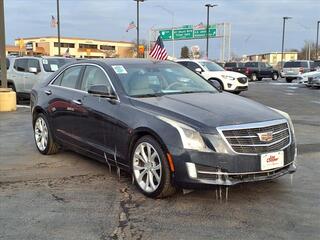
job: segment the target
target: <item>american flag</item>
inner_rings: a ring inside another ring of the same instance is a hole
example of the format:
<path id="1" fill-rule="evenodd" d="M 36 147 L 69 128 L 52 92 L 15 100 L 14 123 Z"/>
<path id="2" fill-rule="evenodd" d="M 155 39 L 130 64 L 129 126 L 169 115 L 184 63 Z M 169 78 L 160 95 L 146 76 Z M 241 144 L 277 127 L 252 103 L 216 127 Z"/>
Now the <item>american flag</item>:
<path id="1" fill-rule="evenodd" d="M 160 34 L 155 44 L 149 54 L 152 58 L 159 60 L 166 60 L 168 57 L 168 55 L 163 43 L 162 38 L 161 40 Z"/>
<path id="2" fill-rule="evenodd" d="M 201 22 L 193 27 L 195 28 L 193 29 L 204 29 L 205 27 L 205 25 Z"/>
<path id="3" fill-rule="evenodd" d="M 52 15 L 51 18 L 51 26 L 52 28 L 56 28 L 58 23 L 55 17 Z"/>
<path id="4" fill-rule="evenodd" d="M 132 29 L 136 28 L 136 26 L 133 20 L 132 22 L 130 22 L 126 30 L 126 32 L 127 32 Z"/>

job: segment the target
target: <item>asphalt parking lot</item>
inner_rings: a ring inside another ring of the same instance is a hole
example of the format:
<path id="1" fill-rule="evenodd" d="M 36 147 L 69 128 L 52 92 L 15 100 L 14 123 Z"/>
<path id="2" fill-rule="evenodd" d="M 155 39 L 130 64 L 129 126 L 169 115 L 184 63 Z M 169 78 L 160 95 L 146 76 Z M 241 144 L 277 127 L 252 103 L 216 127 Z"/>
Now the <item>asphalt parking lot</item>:
<path id="1" fill-rule="evenodd" d="M 0 239 L 210 239 L 319 239 L 320 233 L 320 117 L 320 90 L 307 88 L 297 84 L 287 84 L 282 80 L 276 81 L 265 80 L 249 84 L 249 91 L 240 95 L 287 112 L 291 115 L 295 128 L 298 145 L 298 170 L 292 177 L 287 175 L 279 179 L 267 182 L 239 185 L 229 189 L 228 199 L 218 200 L 214 190 L 196 191 L 186 194 L 180 192 L 171 198 L 158 200 L 149 199 L 140 194 L 131 183 L 131 177 L 123 173 L 119 181 L 115 171 L 109 172 L 106 166 L 93 160 L 68 151 L 61 152 L 56 155 L 44 156 L 38 153 L 34 144 L 29 109 L 25 106 L 19 107 L 16 112 L 0 114 Z"/>

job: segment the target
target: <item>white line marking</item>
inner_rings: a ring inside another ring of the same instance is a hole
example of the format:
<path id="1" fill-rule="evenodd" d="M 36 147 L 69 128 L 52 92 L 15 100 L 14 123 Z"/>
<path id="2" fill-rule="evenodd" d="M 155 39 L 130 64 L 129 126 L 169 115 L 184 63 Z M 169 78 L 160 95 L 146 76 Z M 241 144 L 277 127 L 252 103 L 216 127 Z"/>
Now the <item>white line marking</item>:
<path id="1" fill-rule="evenodd" d="M 17 105 L 18 108 L 26 108 L 30 109 L 31 107 L 27 105 Z"/>
<path id="2" fill-rule="evenodd" d="M 299 88 L 294 86 L 290 86 L 286 88 L 293 89 L 297 89 Z"/>
<path id="3" fill-rule="evenodd" d="M 299 83 L 270 83 L 268 84 L 275 85 L 283 85 L 288 86 L 299 85 Z"/>
<path id="4" fill-rule="evenodd" d="M 290 95 L 291 96 L 296 94 L 290 93 L 285 93 L 286 95 Z"/>
<path id="5" fill-rule="evenodd" d="M 320 104 L 320 101 L 310 101 L 313 103 Z"/>

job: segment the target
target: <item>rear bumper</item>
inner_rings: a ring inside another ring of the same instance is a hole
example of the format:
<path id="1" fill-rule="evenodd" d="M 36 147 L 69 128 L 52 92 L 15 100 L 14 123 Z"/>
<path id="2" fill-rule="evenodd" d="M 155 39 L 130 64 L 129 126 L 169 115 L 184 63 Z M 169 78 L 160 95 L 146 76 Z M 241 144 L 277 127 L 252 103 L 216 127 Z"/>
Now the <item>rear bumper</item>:
<path id="1" fill-rule="evenodd" d="M 186 188 L 204 188 L 218 185 L 227 186 L 235 185 L 241 183 L 262 181 L 274 179 L 286 174 L 296 172 L 295 160 L 295 146 L 293 142 L 292 144 L 282 151 L 284 151 L 284 166 L 279 168 L 261 171 L 261 162 L 260 155 L 255 155 L 231 154 L 212 152 L 208 153 L 192 151 L 175 152 L 173 155 L 174 165 L 175 165 L 174 182 L 178 187 Z M 188 171 L 187 163 L 191 163 L 195 165 L 196 176 L 190 176 L 189 169 Z"/>

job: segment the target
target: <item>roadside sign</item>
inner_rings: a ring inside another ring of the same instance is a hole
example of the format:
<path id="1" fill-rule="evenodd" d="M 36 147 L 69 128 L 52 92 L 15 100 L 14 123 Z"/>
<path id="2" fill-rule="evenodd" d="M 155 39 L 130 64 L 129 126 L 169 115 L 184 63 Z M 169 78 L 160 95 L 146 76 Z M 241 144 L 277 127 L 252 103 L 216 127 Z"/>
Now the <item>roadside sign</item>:
<path id="1" fill-rule="evenodd" d="M 195 29 L 193 25 L 185 25 L 181 27 L 173 30 L 171 29 L 164 29 L 159 31 L 161 37 L 163 41 L 178 40 L 185 40 L 198 39 L 205 38 L 207 34 L 206 35 L 207 31 L 206 26 L 202 29 Z M 216 25 L 209 25 L 209 37 L 211 38 L 216 37 Z"/>

